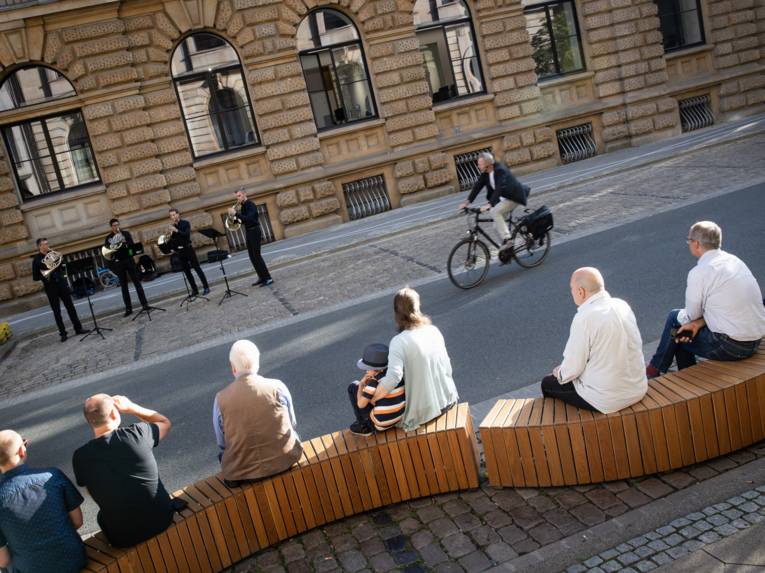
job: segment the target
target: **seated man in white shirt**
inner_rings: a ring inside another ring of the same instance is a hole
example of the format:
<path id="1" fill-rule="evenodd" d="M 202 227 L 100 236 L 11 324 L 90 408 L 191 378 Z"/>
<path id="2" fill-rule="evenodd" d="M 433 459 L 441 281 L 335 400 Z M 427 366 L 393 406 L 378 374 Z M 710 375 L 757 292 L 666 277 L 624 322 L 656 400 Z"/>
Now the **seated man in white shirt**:
<path id="1" fill-rule="evenodd" d="M 542 380 L 541 388 L 544 396 L 556 398 L 580 408 L 607 413 L 615 412 L 641 400 L 647 391 L 647 381 L 643 365 L 642 342 L 636 319 L 629 305 L 623 300 L 611 297 L 605 289 L 602 275 L 596 268 L 586 267 L 577 270 L 572 274 L 570 285 L 572 297 L 578 309 L 570 328 L 570 334 L 564 352 L 563 362 Z"/>
<path id="2" fill-rule="evenodd" d="M 730 361 L 744 359 L 755 353 L 765 332 L 765 309 L 761 291 L 756 279 L 746 265 L 737 257 L 721 249 L 722 232 L 718 225 L 709 221 L 700 221 L 691 226 L 686 242 L 691 254 L 698 259 L 697 265 L 688 272 L 684 309 L 674 309 L 669 313 L 657 351 L 646 368 L 647 376 L 651 378 L 667 371 L 676 358 L 678 370 L 694 365 L 698 356 L 708 359 Z"/>

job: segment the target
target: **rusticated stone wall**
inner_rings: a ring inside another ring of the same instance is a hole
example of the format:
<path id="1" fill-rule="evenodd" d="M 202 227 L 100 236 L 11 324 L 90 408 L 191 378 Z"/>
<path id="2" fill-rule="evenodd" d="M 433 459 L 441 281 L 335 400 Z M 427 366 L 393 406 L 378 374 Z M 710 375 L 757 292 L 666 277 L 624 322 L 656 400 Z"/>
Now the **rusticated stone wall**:
<path id="1" fill-rule="evenodd" d="M 765 103 L 765 74 L 761 68 L 757 69 L 756 65 L 762 62 L 765 57 L 765 43 L 763 43 L 763 14 L 765 6 L 761 0 L 710 0 L 709 5 L 710 23 L 709 21 L 710 40 L 714 45 L 714 58 L 716 68 L 721 71 L 744 67 L 752 67 L 752 75 L 736 78 L 722 83 L 720 87 L 720 111 L 725 113 Z M 758 12 L 761 18 L 758 22 Z"/>

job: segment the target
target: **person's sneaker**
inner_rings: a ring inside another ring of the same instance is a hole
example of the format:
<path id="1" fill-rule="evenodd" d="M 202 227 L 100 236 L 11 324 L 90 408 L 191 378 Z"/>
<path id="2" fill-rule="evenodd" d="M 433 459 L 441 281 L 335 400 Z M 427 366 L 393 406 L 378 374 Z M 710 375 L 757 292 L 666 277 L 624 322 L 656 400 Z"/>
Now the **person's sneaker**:
<path id="1" fill-rule="evenodd" d="M 648 379 L 652 379 L 657 377 L 661 375 L 661 373 L 657 368 L 650 364 L 649 363 L 646 367 L 646 375 Z"/>
<path id="2" fill-rule="evenodd" d="M 367 425 L 361 424 L 357 421 L 351 424 L 349 428 L 350 432 L 355 435 L 362 436 L 370 436 L 375 432 Z"/>

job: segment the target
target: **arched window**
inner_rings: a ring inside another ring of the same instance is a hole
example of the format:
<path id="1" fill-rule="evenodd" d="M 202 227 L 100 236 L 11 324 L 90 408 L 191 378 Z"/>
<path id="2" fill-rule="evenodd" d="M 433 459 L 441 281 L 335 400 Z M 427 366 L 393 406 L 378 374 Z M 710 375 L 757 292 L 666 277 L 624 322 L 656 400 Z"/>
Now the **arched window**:
<path id="1" fill-rule="evenodd" d="M 377 114 L 360 39 L 354 24 L 343 14 L 333 10 L 325 9 L 312 12 L 305 17 L 298 28 L 297 45 L 317 128 L 321 131 L 349 123 L 374 118 Z"/>
<path id="2" fill-rule="evenodd" d="M 434 104 L 484 92 L 484 84 L 469 10 L 462 0 L 417 0 L 414 9 L 414 20 L 416 31 L 424 61 L 426 76 Z"/>
<path id="3" fill-rule="evenodd" d="M 12 161 L 14 174 L 21 196 L 24 201 L 98 182 L 99 176 L 92 152 L 87 130 L 80 111 L 76 109 L 50 115 L 42 108 L 39 117 L 8 125 L 2 127 L 3 136 Z M 0 112 L 54 101 L 76 95 L 74 88 L 66 78 L 55 70 L 41 66 L 29 66 L 16 70 L 6 77 L 0 86 Z"/>
<path id="4" fill-rule="evenodd" d="M 200 157 L 223 152 L 258 143 L 258 136 L 239 58 L 230 44 L 218 36 L 204 32 L 194 34 L 184 39 L 175 50 L 172 60 L 172 73 L 194 157 Z"/>

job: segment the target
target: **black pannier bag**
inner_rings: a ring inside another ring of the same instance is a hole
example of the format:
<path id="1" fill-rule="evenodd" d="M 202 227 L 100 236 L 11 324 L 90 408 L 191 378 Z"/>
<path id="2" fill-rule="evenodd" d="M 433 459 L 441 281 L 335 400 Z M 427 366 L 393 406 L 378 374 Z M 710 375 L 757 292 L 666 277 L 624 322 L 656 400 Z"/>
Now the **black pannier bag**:
<path id="1" fill-rule="evenodd" d="M 521 228 L 525 228 L 535 238 L 543 237 L 547 232 L 553 229 L 553 216 L 548 207 L 542 206 L 524 217 L 520 224 Z"/>

